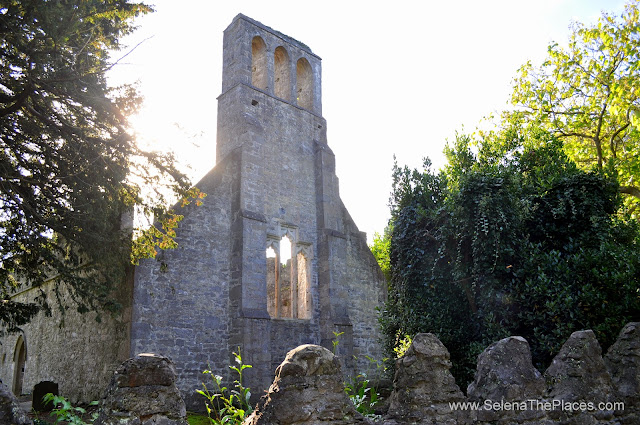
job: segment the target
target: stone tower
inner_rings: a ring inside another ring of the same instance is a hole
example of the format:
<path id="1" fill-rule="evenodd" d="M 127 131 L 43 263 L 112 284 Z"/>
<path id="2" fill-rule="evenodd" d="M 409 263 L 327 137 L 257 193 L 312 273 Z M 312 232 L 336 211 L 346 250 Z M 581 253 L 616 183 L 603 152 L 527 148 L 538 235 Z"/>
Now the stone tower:
<path id="1" fill-rule="evenodd" d="M 217 159 L 215 167 L 196 185 L 208 194 L 202 206 L 189 206 L 180 211 L 185 215 L 176 238 L 180 246 L 138 266 L 135 274 L 131 336 L 131 355 L 152 351 L 171 357 L 178 367 L 178 385 L 194 408 L 203 402 L 193 395 L 203 378 L 202 371 L 207 365 L 219 375 L 227 374 L 232 352 L 240 349 L 245 362 L 254 365 L 247 373 L 247 383 L 258 396 L 272 382 L 274 370 L 291 348 L 310 342 L 330 348 L 338 333 L 338 348 L 348 372 L 361 372 L 368 362 L 363 356 L 381 357 L 376 309 L 386 298 L 386 286 L 376 262 L 366 244 L 365 234 L 358 230 L 339 197 L 334 155 L 326 141 L 326 123 L 321 113 L 321 60 L 307 46 L 243 15 L 238 15 L 224 32 L 222 93 L 218 99 Z"/>

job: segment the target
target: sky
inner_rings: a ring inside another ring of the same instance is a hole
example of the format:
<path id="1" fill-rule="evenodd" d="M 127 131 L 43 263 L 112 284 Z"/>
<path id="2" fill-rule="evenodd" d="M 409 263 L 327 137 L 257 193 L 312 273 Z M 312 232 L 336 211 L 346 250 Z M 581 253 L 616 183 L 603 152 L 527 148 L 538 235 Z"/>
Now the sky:
<path id="1" fill-rule="evenodd" d="M 512 0 L 406 1 L 385 2 L 350 0 L 317 2 L 265 0 L 212 1 L 208 0 L 150 0 L 156 11 L 137 20 L 140 29 L 123 40 L 130 48 L 139 45 L 118 62 L 109 75 L 112 85 L 136 82 L 145 99 L 144 107 L 132 121 L 142 141 L 156 151 L 172 151 L 195 183 L 215 165 L 217 98 L 221 93 L 222 75 L 222 38 L 224 30 L 240 12 L 304 43 L 322 59 L 322 100 L 329 145 L 335 154 L 341 198 L 361 231 L 367 232 L 369 243 L 375 231 L 382 234 L 390 216 L 388 204 L 394 155 L 401 166 L 420 167 L 424 157 L 430 157 L 436 170 L 445 164 L 443 149 L 459 133 L 473 133 L 484 118 L 505 109 L 518 68 L 526 62 L 541 64 L 551 41 L 566 45 L 572 21 L 594 24 L 603 10 L 620 15 L 625 0 Z M 114 60 L 128 51 L 113 54 Z"/>

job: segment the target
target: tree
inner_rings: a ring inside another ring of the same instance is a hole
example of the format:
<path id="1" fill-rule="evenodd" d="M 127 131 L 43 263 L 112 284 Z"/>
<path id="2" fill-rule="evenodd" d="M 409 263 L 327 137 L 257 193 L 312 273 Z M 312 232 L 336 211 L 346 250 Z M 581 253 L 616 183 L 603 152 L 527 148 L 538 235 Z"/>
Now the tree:
<path id="1" fill-rule="evenodd" d="M 38 303 L 22 304 L 11 300 L 11 295 L 24 286 L 39 287 L 47 281 L 67 283 L 80 311 L 95 309 L 115 310 L 119 307 L 112 296 L 115 287 L 121 282 L 132 251 L 135 257 L 152 256 L 156 246 L 172 247 L 173 229 L 180 217 L 167 210 L 167 193 L 162 187 L 169 187 L 180 197 L 202 196 L 175 167 L 172 157 L 140 150 L 126 119 L 140 104 L 140 98 L 133 86 L 107 87 L 106 72 L 117 63 L 109 55 L 121 49 L 120 38 L 134 30 L 132 22 L 135 17 L 153 11 L 148 5 L 122 0 L 90 0 L 79 2 L 60 0 L 8 0 L 0 6 L 0 262 L 0 322 L 11 331 L 30 320 L 40 307 L 49 307 L 42 291 Z M 135 206 L 158 214 L 160 224 L 149 229 L 132 247 L 130 231 L 121 227 L 122 217 Z"/>
<path id="2" fill-rule="evenodd" d="M 381 321 L 389 355 L 405 336 L 427 331 L 436 334 L 450 350 L 455 378 L 463 386 L 472 379 L 477 356 L 490 343 L 510 335 L 521 335 L 529 340 L 536 365 L 544 368 L 574 330 L 593 329 L 605 348 L 612 343 L 623 324 L 640 318 L 640 235 L 636 220 L 625 221 L 616 214 L 620 200 L 617 182 L 603 173 L 582 171 L 564 154 L 561 142 L 547 131 L 531 128 L 526 131 L 513 127 L 478 140 L 461 134 L 447 150 L 448 166 L 435 174 L 426 161 L 423 172 L 395 166 L 393 175 L 391 248 L 390 252 L 391 278 L 388 298 Z"/>
<path id="3" fill-rule="evenodd" d="M 392 227 L 387 226 L 384 231 L 383 235 L 381 235 L 377 232 L 374 233 L 373 242 L 370 248 L 380 267 L 386 281 L 389 282 L 391 277 L 390 262 L 389 258 L 390 254 L 391 236 Z"/>
<path id="4" fill-rule="evenodd" d="M 541 123 L 563 141 L 565 150 L 570 157 L 583 167 L 595 166 L 599 171 L 609 166 L 617 175 L 620 192 L 628 196 L 625 202 L 627 209 L 634 213 L 640 205 L 640 72 L 640 16 L 638 0 L 632 0 L 619 19 L 612 15 L 604 13 L 595 26 L 587 27 L 575 22 L 567 48 L 554 43 L 548 47 L 548 57 L 539 68 L 535 68 L 529 63 L 520 68 L 512 96 L 512 103 L 522 111 L 524 119 L 537 125 Z"/>

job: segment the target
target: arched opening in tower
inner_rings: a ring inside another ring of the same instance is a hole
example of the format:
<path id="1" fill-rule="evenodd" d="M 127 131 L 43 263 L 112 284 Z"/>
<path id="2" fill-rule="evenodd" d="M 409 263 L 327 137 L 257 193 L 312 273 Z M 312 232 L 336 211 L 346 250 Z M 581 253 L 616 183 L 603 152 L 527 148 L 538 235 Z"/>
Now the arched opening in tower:
<path id="1" fill-rule="evenodd" d="M 257 88 L 264 90 L 268 90 L 268 82 L 267 51 L 265 42 L 261 37 L 257 36 L 252 39 L 252 85 Z"/>
<path id="2" fill-rule="evenodd" d="M 291 72 L 290 60 L 287 52 L 284 47 L 280 46 L 276 48 L 274 55 L 274 94 L 276 96 L 289 101 L 291 100 L 291 80 L 290 76 Z"/>
<path id="3" fill-rule="evenodd" d="M 297 89 L 296 93 L 297 99 L 297 104 L 303 108 L 311 110 L 313 107 L 313 75 L 311 66 L 306 58 L 300 58 L 297 62 Z"/>

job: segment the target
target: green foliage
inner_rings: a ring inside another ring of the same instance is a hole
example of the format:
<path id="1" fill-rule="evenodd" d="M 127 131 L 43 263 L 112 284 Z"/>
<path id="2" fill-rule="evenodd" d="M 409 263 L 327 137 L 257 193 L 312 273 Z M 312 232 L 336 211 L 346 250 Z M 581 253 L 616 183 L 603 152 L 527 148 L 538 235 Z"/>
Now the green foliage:
<path id="1" fill-rule="evenodd" d="M 518 109 L 514 116 L 533 126 L 542 125 L 562 140 L 565 152 L 576 162 L 586 168 L 595 167 L 599 170 L 610 169 L 620 185 L 619 190 L 626 195 L 625 203 L 627 210 L 637 213 L 637 209 L 640 204 L 640 186 L 638 182 L 640 171 L 640 15 L 638 0 L 632 0 L 626 6 L 624 13 L 619 17 L 604 13 L 597 23 L 589 27 L 575 22 L 567 47 L 554 43 L 548 47 L 548 56 L 539 68 L 529 63 L 520 68 L 512 96 L 512 102 Z"/>
<path id="2" fill-rule="evenodd" d="M 54 424 L 65 423 L 63 424 L 78 425 L 88 425 L 93 423 L 99 414 L 95 411 L 88 423 L 82 419 L 82 416 L 87 414 L 86 409 L 72 406 L 70 402 L 64 397 L 48 393 L 43 398 L 43 402 L 52 402 L 55 407 L 51 412 L 56 418 Z M 100 403 L 97 401 L 92 401 L 89 406 L 94 406 Z"/>
<path id="3" fill-rule="evenodd" d="M 385 371 L 385 359 L 381 362 L 366 355 L 366 358 L 373 367 L 373 371 L 375 375 L 375 380 L 371 381 L 364 372 L 355 377 L 351 377 L 348 381 L 344 383 L 346 393 L 355 407 L 357 411 L 363 415 L 374 419 L 378 417 L 375 413 L 374 409 L 379 400 L 380 395 L 378 390 L 379 380 L 382 375 Z M 340 340 L 340 336 L 345 333 L 333 331 L 334 339 L 332 340 L 333 348 L 333 354 L 336 356 Z M 357 360 L 356 355 L 353 359 Z"/>
<path id="4" fill-rule="evenodd" d="M 230 390 L 222 385 L 223 378 L 209 370 L 202 371 L 207 374 L 212 378 L 216 388 L 211 392 L 207 387 L 203 382 L 203 390 L 197 390 L 197 392 L 206 398 L 205 404 L 210 425 L 223 425 L 228 424 L 235 425 L 239 425 L 251 414 L 252 410 L 250 403 L 251 392 L 249 388 L 243 386 L 243 376 L 244 370 L 253 367 L 243 363 L 239 349 L 237 353 L 233 353 L 237 366 L 229 366 L 230 369 L 236 373 L 238 377 L 234 382 L 234 389 Z"/>
<path id="5" fill-rule="evenodd" d="M 378 232 L 374 232 L 373 243 L 370 247 L 370 249 L 376 259 L 387 282 L 389 282 L 391 278 L 390 255 L 392 227 L 387 226 L 384 231 L 384 235 L 380 235 Z"/>
<path id="6" fill-rule="evenodd" d="M 333 337 L 332 344 L 332 351 L 334 355 L 336 355 L 339 344 L 339 337 L 345 333 L 343 332 L 339 332 L 333 331 L 334 339 Z"/>
<path id="7" fill-rule="evenodd" d="M 375 407 L 378 401 L 379 394 L 376 387 L 372 386 L 370 381 L 363 373 L 345 384 L 345 391 L 358 412 L 364 416 L 374 418 L 378 416 L 375 413 Z"/>
<path id="8" fill-rule="evenodd" d="M 137 109 L 141 101 L 135 87 L 127 86 L 114 88 L 107 85 L 106 72 L 118 62 L 109 55 L 121 49 L 120 39 L 134 30 L 133 18 L 153 11 L 148 5 L 120 0 L 91 0 L 79 2 L 35 0 L 7 0 L 0 7 L 0 216 L 0 321 L 3 328 L 13 331 L 33 317 L 40 307 L 49 308 L 43 291 L 35 304 L 23 305 L 11 300 L 11 295 L 27 285 L 37 287 L 46 282 L 66 282 L 79 311 L 96 310 L 116 311 L 120 306 L 112 294 L 125 275 L 132 250 L 135 258 L 155 255 L 155 247 L 170 248 L 179 216 L 168 210 L 168 195 L 199 201 L 202 196 L 175 167 L 172 157 L 140 150 L 126 117 Z M 158 223 L 132 244 L 130 232 L 121 226 L 122 218 L 135 206 L 146 213 L 155 213 Z"/>
<path id="9" fill-rule="evenodd" d="M 593 329 L 604 346 L 611 344 L 624 323 L 640 318 L 640 235 L 637 222 L 617 215 L 620 200 L 617 182 L 603 172 L 583 172 L 563 153 L 562 142 L 546 131 L 534 128 L 524 129 L 516 125 L 496 133 L 486 133 L 478 140 L 460 134 L 447 150 L 449 163 L 446 169 L 436 174 L 430 170 L 427 160 L 423 172 L 395 166 L 393 174 L 391 252 L 391 281 L 388 300 L 381 319 L 387 352 L 392 353 L 406 344 L 406 335 L 432 331 L 451 352 L 454 375 L 463 388 L 472 378 L 477 355 L 490 343 L 510 335 L 521 335 L 529 340 L 537 365 L 543 368 L 572 332 L 581 329 Z"/>
<path id="10" fill-rule="evenodd" d="M 394 353 L 396 358 L 400 358 L 404 356 L 406 352 L 412 344 L 413 339 L 410 335 L 406 335 L 401 338 L 396 337 L 395 340 L 397 342 L 393 348 Z"/>

